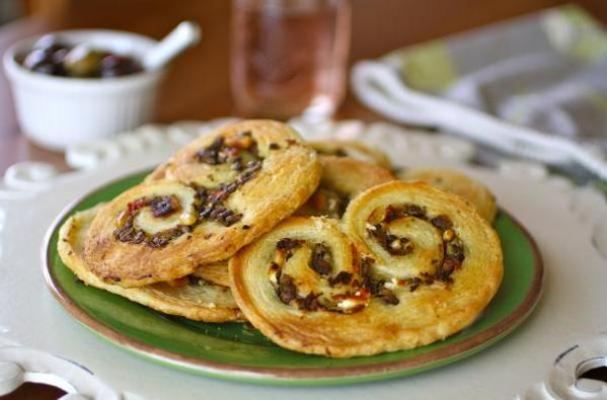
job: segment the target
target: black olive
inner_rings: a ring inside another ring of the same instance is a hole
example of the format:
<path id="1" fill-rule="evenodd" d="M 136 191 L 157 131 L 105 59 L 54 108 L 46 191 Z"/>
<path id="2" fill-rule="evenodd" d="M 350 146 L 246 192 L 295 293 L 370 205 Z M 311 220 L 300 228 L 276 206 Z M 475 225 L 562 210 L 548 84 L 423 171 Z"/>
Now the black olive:
<path id="1" fill-rule="evenodd" d="M 51 55 L 45 51 L 41 49 L 35 49 L 31 51 L 31 52 L 27 54 L 23 62 L 23 66 L 28 69 L 33 70 L 38 66 L 42 64 L 50 63 L 52 62 Z"/>
<path id="2" fill-rule="evenodd" d="M 101 60 L 100 71 L 100 75 L 103 77 L 111 77 L 127 75 L 141 71 L 142 68 L 136 60 L 130 57 L 123 56 L 112 54 L 108 54 Z"/>
<path id="3" fill-rule="evenodd" d="M 64 60 L 69 50 L 66 48 L 61 48 L 51 53 L 50 57 L 53 63 L 63 65 Z"/>
<path id="4" fill-rule="evenodd" d="M 84 45 L 80 45 L 71 49 L 65 57 L 63 64 L 69 76 L 85 78 L 99 76 L 101 60 L 105 55 L 107 53 L 97 50 L 91 49 Z"/>
<path id="5" fill-rule="evenodd" d="M 61 76 L 65 76 L 65 71 L 62 65 L 61 64 L 49 63 L 38 64 L 34 69 L 33 67 L 33 71 L 44 74 L 48 75 Z"/>

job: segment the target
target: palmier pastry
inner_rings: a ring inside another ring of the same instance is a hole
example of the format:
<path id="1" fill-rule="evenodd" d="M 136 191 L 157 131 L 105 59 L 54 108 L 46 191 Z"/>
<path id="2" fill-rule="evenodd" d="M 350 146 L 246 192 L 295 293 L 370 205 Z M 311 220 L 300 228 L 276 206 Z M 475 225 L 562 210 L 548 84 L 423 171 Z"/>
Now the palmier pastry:
<path id="1" fill-rule="evenodd" d="M 335 220 L 312 217 L 292 217 L 251 245 L 240 251 L 230 262 L 230 278 L 234 297 L 247 319 L 265 335 L 279 345 L 296 351 L 338 357 L 360 356 L 417 347 L 443 339 L 466 327 L 474 321 L 496 293 L 502 278 L 502 253 L 497 235 L 479 214 L 460 198 L 422 183 L 389 182 L 372 188 L 353 199 L 343 217 L 344 234 Z"/>
<path id="2" fill-rule="evenodd" d="M 413 181 L 418 180 L 426 182 L 438 188 L 455 194 L 460 196 L 474 205 L 481 216 L 483 216 L 487 221 L 492 222 L 497 212 L 497 208 L 495 196 L 490 192 L 488 188 L 479 182 L 463 174 L 456 171 L 444 169 L 409 169 L 402 172 L 399 177 L 406 181 Z"/>
<path id="3" fill-rule="evenodd" d="M 101 207 L 97 207 L 76 213 L 63 224 L 59 232 L 58 251 L 61 258 L 77 277 L 86 284 L 125 297 L 130 300 L 168 314 L 186 317 L 190 319 L 211 322 L 220 322 L 236 320 L 242 320 L 243 318 L 228 288 L 215 285 L 202 279 L 189 277 L 183 279 L 179 282 L 173 282 L 172 286 L 166 283 L 159 283 L 139 288 L 124 288 L 120 286 L 104 282 L 90 271 L 83 258 L 84 243 L 86 234 L 94 217 Z"/>
<path id="4" fill-rule="evenodd" d="M 302 208 L 296 214 L 301 215 L 326 216 L 340 219 L 349 201 L 357 194 L 373 186 L 397 179 L 389 170 L 376 164 L 372 164 L 349 157 L 325 156 L 319 156 L 322 169 L 321 181 L 318 188 Z"/>
<path id="5" fill-rule="evenodd" d="M 353 140 L 318 140 L 308 142 L 320 155 L 324 155 L 340 157 L 350 157 L 364 162 L 376 164 L 387 169 L 393 169 L 389 158 L 385 153 L 362 142 Z"/>
<path id="6" fill-rule="evenodd" d="M 320 177 L 320 166 L 315 152 L 303 144 L 295 132 L 285 124 L 268 121 L 248 121 L 221 128 L 215 132 L 197 139 L 180 150 L 165 164 L 159 167 L 146 182 L 122 193 L 99 212 L 92 224 L 85 246 L 85 258 L 91 270 L 105 281 L 128 287 L 141 286 L 156 282 L 176 279 L 190 274 L 199 266 L 227 259 L 239 249 L 270 229 L 301 206 L 317 187 Z"/>

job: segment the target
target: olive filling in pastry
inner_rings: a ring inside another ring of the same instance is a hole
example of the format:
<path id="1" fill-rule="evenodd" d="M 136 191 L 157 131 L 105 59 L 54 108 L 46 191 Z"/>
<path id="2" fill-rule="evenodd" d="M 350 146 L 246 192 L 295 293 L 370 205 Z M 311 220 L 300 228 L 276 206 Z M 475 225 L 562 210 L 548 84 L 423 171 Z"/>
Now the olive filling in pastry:
<path id="1" fill-rule="evenodd" d="M 234 180 L 226 184 L 220 184 L 216 189 L 210 189 L 194 184 L 179 188 L 185 203 L 183 207 L 179 197 L 172 195 L 145 197 L 138 198 L 128 203 L 124 211 L 119 215 L 114 236 L 119 241 L 137 244 L 143 243 L 151 247 L 164 247 L 172 240 L 192 231 L 194 227 L 205 220 L 218 222 L 224 226 L 229 227 L 242 219 L 242 214 L 234 211 L 225 206 L 224 201 L 241 186 L 254 177 L 255 173 L 262 167 L 260 161 L 250 161 L 245 169 L 238 174 Z M 141 227 L 146 226 L 147 230 Z"/>
<path id="2" fill-rule="evenodd" d="M 319 187 L 312 195 L 308 201 L 296 214 L 301 215 L 326 216 L 337 219 L 341 218 L 350 200 L 359 193 L 369 188 L 379 184 L 391 181 L 396 179 L 389 170 L 381 166 L 345 156 L 341 157 L 323 155 L 318 158 L 323 169 Z"/>
<path id="3" fill-rule="evenodd" d="M 228 167 L 222 174 L 228 175 L 231 181 L 227 183 L 219 183 L 216 188 L 210 189 L 193 183 L 188 186 L 193 190 L 181 189 L 188 206 L 182 208 L 180 200 L 176 195 L 159 195 L 139 198 L 130 202 L 119 217 L 118 226 L 114 233 L 117 240 L 138 244 L 143 242 L 151 247 L 163 247 L 171 240 L 191 231 L 198 224 L 205 220 L 216 221 L 227 227 L 241 220 L 242 214 L 229 209 L 223 203 L 231 194 L 248 181 L 252 179 L 261 168 L 262 162 L 257 150 L 257 144 L 252 138 L 250 131 L 244 131 L 227 140 L 220 136 L 209 145 L 195 153 L 194 158 L 200 162 L 211 165 Z M 141 224 L 136 224 L 139 219 L 148 227 L 152 227 L 152 232 L 140 228 Z M 166 227 L 162 230 L 154 227 L 155 226 Z M 180 211 L 180 215 L 175 215 Z"/>
<path id="4" fill-rule="evenodd" d="M 154 248 L 166 247 L 170 240 L 177 238 L 186 233 L 191 232 L 193 226 L 197 221 L 197 211 L 194 203 L 195 193 L 187 188 L 174 185 L 185 194 L 183 205 L 180 198 L 175 195 L 156 195 L 148 197 L 141 197 L 129 202 L 123 212 L 119 214 L 113 234 L 116 239 L 125 243 L 144 244 Z"/>
<path id="5" fill-rule="evenodd" d="M 436 280 L 448 284 L 453 282 L 451 275 L 463 265 L 465 258 L 465 247 L 463 242 L 458 236 L 449 217 L 445 215 L 428 216 L 425 208 L 414 204 L 390 205 L 383 210 L 383 217 L 378 221 L 373 219 L 374 214 L 379 214 L 377 209 L 366 223 L 366 236 L 376 242 L 389 256 L 383 258 L 380 250 L 374 249 L 378 259 L 386 260 L 384 266 L 380 264 L 371 269 L 376 260 L 370 257 L 365 258 L 365 273 L 371 293 L 389 304 L 398 304 L 399 300 L 392 291 L 397 288 L 407 288 L 412 292 L 418 289 L 420 285 L 432 285 Z M 409 232 L 398 235 L 390 230 L 393 225 L 398 230 L 403 224 Z"/>
<path id="6" fill-rule="evenodd" d="M 362 280 L 353 278 L 358 272 L 352 269 L 338 269 L 335 265 L 330 247 L 324 243 L 299 239 L 281 238 L 276 244 L 276 251 L 274 259 L 268 267 L 268 278 L 273 286 L 280 301 L 285 304 L 294 306 L 301 310 L 312 311 L 322 310 L 335 312 L 350 313 L 358 311 L 364 307 L 369 295 L 368 290 L 362 286 Z"/>
<path id="7" fill-rule="evenodd" d="M 451 273 L 460 267 L 465 259 L 464 244 L 458 236 L 449 217 L 443 214 L 434 217 L 428 216 L 425 208 L 412 204 L 390 205 L 383 210 L 383 217 L 378 221 L 373 221 L 373 216 L 378 210 L 372 213 L 370 218 L 367 222 L 366 229 L 367 236 L 374 239 L 389 256 L 389 262 L 394 263 L 394 257 L 402 261 L 407 255 L 413 265 L 426 264 L 426 268 L 422 267 L 406 266 L 402 271 L 414 271 L 422 276 L 427 280 L 441 280 L 449 283 Z M 391 226 L 398 230 L 405 229 L 409 232 L 401 235 L 395 234 L 391 231 Z M 437 247 L 436 258 L 428 257 L 428 253 L 433 253 Z M 377 254 L 382 254 L 375 249 Z"/>

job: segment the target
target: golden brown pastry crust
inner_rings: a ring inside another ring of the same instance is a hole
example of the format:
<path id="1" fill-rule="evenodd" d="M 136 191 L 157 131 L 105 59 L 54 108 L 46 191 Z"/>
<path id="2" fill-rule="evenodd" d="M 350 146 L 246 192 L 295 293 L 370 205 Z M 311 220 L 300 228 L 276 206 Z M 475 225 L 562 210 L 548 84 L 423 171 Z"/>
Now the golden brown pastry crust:
<path id="1" fill-rule="evenodd" d="M 322 167 L 321 186 L 351 197 L 371 187 L 396 179 L 392 173 L 386 168 L 349 157 L 321 156 L 320 161 Z"/>
<path id="2" fill-rule="evenodd" d="M 76 276 L 86 284 L 125 297 L 130 300 L 168 314 L 181 316 L 194 320 L 210 322 L 221 322 L 239 320 L 244 319 L 232 297 L 229 289 L 202 281 L 187 281 L 176 287 L 172 287 L 164 283 L 159 283 L 139 288 L 126 288 L 104 282 L 89 270 L 83 258 L 84 244 L 86 233 L 94 217 L 101 206 L 76 213 L 69 218 L 62 226 L 59 233 L 58 250 L 61 259 Z"/>
<path id="3" fill-rule="evenodd" d="M 352 140 L 328 140 L 321 140 L 311 141 L 307 142 L 321 155 L 340 157 L 348 157 L 356 159 L 363 162 L 376 164 L 391 171 L 392 167 L 389 157 L 383 152 L 360 141 Z"/>
<path id="4" fill-rule="evenodd" d="M 417 347 L 443 339 L 466 327 L 474 321 L 496 293 L 502 278 L 502 253 L 497 235 L 477 212 L 457 196 L 441 191 L 423 183 L 390 182 L 369 189 L 351 202 L 344 216 L 343 228 L 348 236 L 341 232 L 335 220 L 318 218 L 292 217 L 238 253 L 230 261 L 230 278 L 234 297 L 248 320 L 264 334 L 280 346 L 297 351 L 336 357 L 368 355 Z M 408 254 L 380 258 L 376 251 L 377 234 L 368 233 L 369 221 L 383 226 L 392 236 L 388 242 L 401 238 L 401 244 L 405 244 L 406 235 L 410 234 L 413 245 Z M 434 269 L 407 266 L 400 258 L 433 261 L 428 257 L 432 250 L 429 246 L 437 235 L 441 238 L 446 235 L 457 244 L 455 250 L 435 249 L 439 262 L 433 264 Z M 330 273 L 316 274 L 313 268 L 314 252 L 310 250 L 320 242 L 329 250 Z M 341 270 L 353 273 L 349 280 L 335 278 Z M 324 308 L 327 292 L 334 301 Z M 423 212 L 405 207 L 412 204 L 418 206 Z M 321 306 L 313 299 L 320 291 Z M 284 253 L 284 248 L 291 248 L 289 258 Z M 319 291 L 309 297 L 310 287 Z M 349 296 L 339 296 L 339 291 L 349 292 Z M 338 297 L 332 297 L 332 290 L 338 290 Z M 413 226 L 416 231 L 407 231 L 407 226 Z M 444 272 L 448 266 L 453 269 L 448 273 Z M 453 234 L 444 234 L 450 228 Z M 289 277 L 282 278 L 286 270 Z M 388 213 L 387 208 L 397 207 Z"/>
<path id="5" fill-rule="evenodd" d="M 246 121 L 221 128 L 192 142 L 180 150 L 166 163 L 160 166 L 146 182 L 122 193 L 99 212 L 90 229 L 85 248 L 85 258 L 92 271 L 104 280 L 126 287 L 144 286 L 156 282 L 173 280 L 190 274 L 199 266 L 227 259 L 239 249 L 267 231 L 302 205 L 317 187 L 320 177 L 320 167 L 315 152 L 304 144 L 295 132 L 285 124 L 271 121 Z M 165 218 L 172 218 L 173 228 L 179 230 L 175 236 L 170 229 L 161 231 L 160 235 L 170 232 L 169 240 L 159 239 L 149 227 L 162 226 Z M 177 209 L 172 215 L 156 217 L 155 212 L 173 201 L 178 204 L 170 210 Z M 142 240 L 139 236 L 142 229 L 147 236 Z M 238 158 L 227 158 L 231 154 L 238 154 Z"/>
<path id="6" fill-rule="evenodd" d="M 296 214 L 301 215 L 326 216 L 340 218 L 350 200 L 359 193 L 369 188 L 379 184 L 395 180 L 395 176 L 387 169 L 378 165 L 362 161 L 349 157 L 327 156 L 320 156 L 319 160 L 322 167 L 322 173 L 320 185 L 303 207 Z"/>
<path id="7" fill-rule="evenodd" d="M 192 273 L 191 275 L 220 286 L 229 287 L 230 284 L 228 270 L 228 260 L 226 260 L 201 266 Z"/>
<path id="8" fill-rule="evenodd" d="M 423 169 L 407 169 L 399 174 L 399 178 L 406 181 L 424 181 L 438 188 L 455 194 L 470 202 L 485 219 L 490 222 L 494 221 L 497 211 L 497 206 L 495 197 L 486 186 L 468 176 L 454 170 L 425 168 Z"/>

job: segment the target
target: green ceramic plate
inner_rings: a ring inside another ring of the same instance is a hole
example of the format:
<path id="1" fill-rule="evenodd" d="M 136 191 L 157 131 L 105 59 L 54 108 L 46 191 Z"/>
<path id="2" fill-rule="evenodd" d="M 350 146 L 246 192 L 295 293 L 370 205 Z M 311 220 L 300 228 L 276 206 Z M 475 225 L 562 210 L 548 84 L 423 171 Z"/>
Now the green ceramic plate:
<path id="1" fill-rule="evenodd" d="M 537 302 L 541 291 L 543 272 L 540 256 L 533 241 L 524 228 L 505 212 L 500 212 L 495 223 L 504 250 L 505 274 L 500 290 L 480 318 L 470 327 L 446 340 L 416 349 L 372 356 L 346 359 L 336 359 L 300 354 L 276 346 L 248 325 L 237 323 L 216 324 L 196 322 L 159 313 L 113 294 L 78 283 L 74 276 L 61 261 L 56 250 L 58 226 L 72 213 L 111 199 L 126 189 L 140 182 L 147 172 L 142 172 L 108 184 L 87 195 L 66 210 L 49 232 L 45 250 L 46 263 L 44 269 L 48 284 L 62 305 L 85 326 L 102 337 L 129 351 L 162 364 L 197 374 L 242 381 L 277 384 L 326 385 L 378 380 L 414 374 L 454 362 L 486 348 L 508 334 L 528 316 Z"/>

